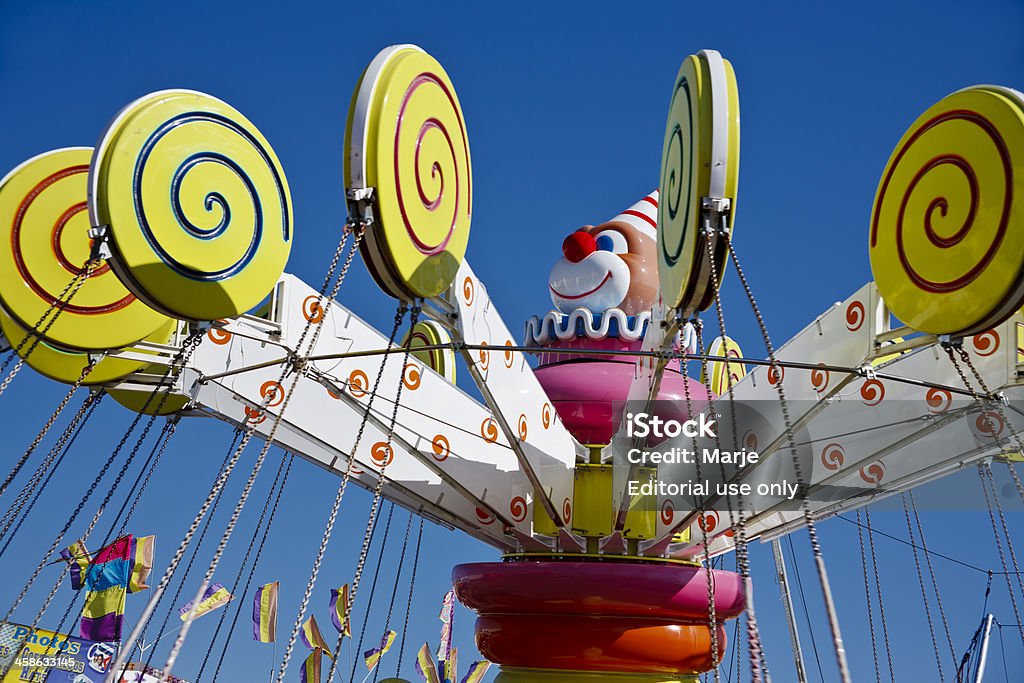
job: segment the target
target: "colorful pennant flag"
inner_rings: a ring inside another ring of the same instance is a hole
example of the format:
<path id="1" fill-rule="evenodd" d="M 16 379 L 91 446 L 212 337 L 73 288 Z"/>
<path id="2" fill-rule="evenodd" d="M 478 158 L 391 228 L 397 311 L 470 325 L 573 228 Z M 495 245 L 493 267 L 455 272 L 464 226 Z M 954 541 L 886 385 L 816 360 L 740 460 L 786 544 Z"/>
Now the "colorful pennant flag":
<path id="1" fill-rule="evenodd" d="M 365 651 L 364 656 L 367 668 L 372 671 L 382 656 L 389 650 L 393 643 L 397 634 L 395 631 L 388 630 L 384 635 L 378 647 Z"/>
<path id="2" fill-rule="evenodd" d="M 71 586 L 73 590 L 79 590 L 84 586 L 85 576 L 90 560 L 90 555 L 82 540 L 77 540 L 60 552 L 61 558 L 68 562 L 69 566 Z"/>
<path id="3" fill-rule="evenodd" d="M 443 664 L 443 674 L 441 677 L 444 683 L 454 683 L 457 679 L 457 648 L 452 647 L 448 657 Z"/>
<path id="4" fill-rule="evenodd" d="M 327 656 L 333 659 L 333 655 L 327 643 L 319 629 L 314 616 L 311 615 L 303 625 L 300 634 L 303 643 L 309 648 L 314 650 L 321 649 L 327 654 Z"/>
<path id="5" fill-rule="evenodd" d="M 304 661 L 301 671 L 301 683 L 321 683 L 322 659 L 323 650 L 316 648 Z"/>
<path id="6" fill-rule="evenodd" d="M 444 595 L 441 611 L 439 615 L 439 619 L 442 623 L 440 643 L 437 653 L 437 659 L 442 662 L 447 660 L 451 645 L 454 611 L 454 591 L 450 590 Z"/>
<path id="7" fill-rule="evenodd" d="M 80 633 L 82 638 L 95 641 L 113 641 L 121 639 L 125 598 L 128 589 L 129 577 L 129 560 L 132 544 L 132 535 L 127 535 L 102 549 L 93 557 L 87 569 L 83 585 L 87 592 L 80 625 Z"/>
<path id="8" fill-rule="evenodd" d="M 337 631 L 347 637 L 351 637 L 351 633 L 350 622 L 348 616 L 348 608 L 350 599 L 349 584 L 345 584 L 341 589 L 331 589 L 331 598 L 330 605 L 332 622 Z"/>
<path id="9" fill-rule="evenodd" d="M 207 588 L 195 609 L 191 618 L 194 620 L 228 603 L 233 598 L 228 590 L 218 583 L 214 583 Z M 187 620 L 194 604 L 194 600 L 189 602 L 179 610 L 180 619 L 183 621 Z"/>
<path id="10" fill-rule="evenodd" d="M 131 541 L 130 556 L 132 564 L 128 587 L 128 592 L 132 593 L 146 590 L 150 587 L 146 582 L 152 570 L 155 541 L 155 535 L 136 537 Z"/>
<path id="11" fill-rule="evenodd" d="M 491 665 L 491 662 L 484 660 L 482 661 L 476 661 L 471 664 L 466 675 L 462 680 L 461 683 L 480 683 Z"/>
<path id="12" fill-rule="evenodd" d="M 430 650 L 429 644 L 425 643 L 417 654 L 416 668 L 417 672 L 422 676 L 427 683 L 440 683 L 435 661 Z"/>
<path id="13" fill-rule="evenodd" d="M 263 642 L 276 642 L 276 628 L 279 582 L 275 581 L 260 586 L 255 593 L 253 604 L 253 636 L 256 641 Z"/>

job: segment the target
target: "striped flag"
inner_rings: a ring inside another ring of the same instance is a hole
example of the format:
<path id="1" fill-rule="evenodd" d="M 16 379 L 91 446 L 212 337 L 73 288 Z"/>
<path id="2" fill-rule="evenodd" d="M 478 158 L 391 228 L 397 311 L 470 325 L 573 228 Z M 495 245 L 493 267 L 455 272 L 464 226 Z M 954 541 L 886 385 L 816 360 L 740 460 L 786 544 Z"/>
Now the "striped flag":
<path id="1" fill-rule="evenodd" d="M 121 639 L 125 601 L 129 580 L 129 560 L 132 538 L 128 535 L 103 548 L 91 559 L 84 582 L 84 587 L 87 592 L 80 625 L 81 638 L 97 641 L 113 641 Z"/>
<path id="2" fill-rule="evenodd" d="M 71 586 L 75 591 L 79 590 L 84 586 L 85 574 L 88 568 L 90 560 L 90 555 L 82 540 L 77 540 L 60 552 L 61 558 L 68 562 L 69 566 Z"/>
<path id="3" fill-rule="evenodd" d="M 424 643 L 417 656 L 416 665 L 416 670 L 424 679 L 428 683 L 440 683 L 435 661 L 433 657 L 428 644 Z"/>
<path id="4" fill-rule="evenodd" d="M 445 683 L 454 683 L 457 679 L 457 648 L 452 647 L 448 657 L 443 664 L 443 673 L 442 678 Z"/>
<path id="5" fill-rule="evenodd" d="M 131 541 L 130 556 L 132 565 L 127 592 L 132 593 L 150 589 L 146 582 L 152 570 L 155 541 L 155 535 L 136 537 Z"/>
<path id="6" fill-rule="evenodd" d="M 218 608 L 227 604 L 233 597 L 227 589 L 222 585 L 217 583 L 208 586 L 190 618 L 194 620 Z M 190 613 L 193 609 L 194 604 L 194 600 L 189 602 L 178 610 L 180 618 L 183 622 L 188 620 Z"/>
<path id="7" fill-rule="evenodd" d="M 303 625 L 300 634 L 303 643 L 309 648 L 314 650 L 319 649 L 323 650 L 328 656 L 333 659 L 333 655 L 325 639 L 320 631 L 314 616 L 310 616 Z"/>
<path id="8" fill-rule="evenodd" d="M 367 668 L 372 671 L 383 655 L 389 650 L 393 643 L 397 634 L 395 631 L 388 630 L 384 635 L 378 647 L 365 651 L 364 656 Z"/>
<path id="9" fill-rule="evenodd" d="M 349 584 L 345 584 L 341 589 L 331 589 L 331 596 L 330 605 L 332 622 L 337 631 L 347 637 L 351 637 L 351 628 L 348 616 L 348 610 L 350 598 Z"/>
<path id="10" fill-rule="evenodd" d="M 485 660 L 481 661 L 476 661 L 471 664 L 466 675 L 462 680 L 461 683 L 480 683 L 487 671 L 491 665 L 491 662 Z"/>
<path id="11" fill-rule="evenodd" d="M 316 648 L 304 661 L 301 671 L 301 683 L 321 683 L 322 659 L 323 650 Z"/>
<path id="12" fill-rule="evenodd" d="M 279 580 L 259 586 L 255 594 L 253 604 L 253 636 L 256 641 L 263 642 L 276 642 L 276 630 Z"/>

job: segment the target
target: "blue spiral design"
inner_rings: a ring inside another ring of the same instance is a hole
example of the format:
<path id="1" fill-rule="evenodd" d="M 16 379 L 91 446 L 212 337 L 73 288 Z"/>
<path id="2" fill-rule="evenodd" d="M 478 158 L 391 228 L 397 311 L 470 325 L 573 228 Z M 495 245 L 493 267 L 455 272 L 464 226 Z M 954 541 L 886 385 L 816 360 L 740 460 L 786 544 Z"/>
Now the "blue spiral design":
<path id="1" fill-rule="evenodd" d="M 227 199 L 219 192 L 209 191 L 204 199 L 204 207 L 207 213 L 219 209 L 222 218 L 213 228 L 201 228 L 188 219 L 181 204 L 180 191 L 185 177 L 191 169 L 202 163 L 217 163 L 231 170 L 244 184 L 253 203 L 255 217 L 250 244 L 240 258 L 227 267 L 211 272 L 197 270 L 182 263 L 163 247 L 153 230 L 146 214 L 142 197 L 142 179 L 149 157 L 162 138 L 179 126 L 200 122 L 211 123 L 222 126 L 246 140 L 258 154 L 273 174 L 281 210 L 282 240 L 289 242 L 291 234 L 287 196 L 282 178 L 270 153 L 252 133 L 227 117 L 211 112 L 185 112 L 169 119 L 152 133 L 142 147 L 134 169 L 132 190 L 136 215 L 144 237 L 161 261 L 179 275 L 197 281 L 214 282 L 228 279 L 243 270 L 254 258 L 259 248 L 264 228 L 264 214 L 263 203 L 250 177 L 235 161 L 220 153 L 209 151 L 194 154 L 186 159 L 175 172 L 169 189 L 172 212 L 179 226 L 190 235 L 198 239 L 211 240 L 223 234 L 230 224 L 232 214 Z"/>
<path id="2" fill-rule="evenodd" d="M 692 197 L 689 187 L 683 187 L 683 179 L 686 175 L 684 165 L 690 162 L 694 151 L 694 123 L 692 119 L 692 96 L 688 80 L 684 77 L 677 82 L 669 108 L 670 112 L 674 110 L 677 97 L 684 96 L 686 100 L 687 128 L 685 133 L 677 121 L 670 134 L 669 147 L 678 147 L 681 167 L 677 168 L 663 168 L 662 177 L 664 185 L 661 189 L 661 200 L 671 222 L 675 222 L 680 213 L 680 208 L 685 193 L 685 204 L 682 208 L 683 222 L 678 243 L 671 248 L 665 243 L 666 237 L 664 228 L 658 231 L 660 248 L 667 265 L 672 266 L 678 261 L 681 255 L 686 236 L 687 218 L 690 214 Z M 666 154 L 666 162 L 671 158 L 672 154 Z"/>

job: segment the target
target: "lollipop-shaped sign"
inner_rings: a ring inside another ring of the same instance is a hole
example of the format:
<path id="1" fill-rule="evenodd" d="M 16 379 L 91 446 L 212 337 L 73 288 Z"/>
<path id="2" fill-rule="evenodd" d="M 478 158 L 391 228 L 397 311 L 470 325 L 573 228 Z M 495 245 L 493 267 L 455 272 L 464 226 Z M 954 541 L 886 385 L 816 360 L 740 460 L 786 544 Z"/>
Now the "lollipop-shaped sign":
<path id="1" fill-rule="evenodd" d="M 472 180 L 468 138 L 464 118 L 453 85 L 439 62 L 416 46 L 404 45 L 389 47 L 378 54 L 365 71 L 353 98 L 346 137 L 346 182 L 349 189 L 374 188 L 376 200 L 376 222 L 365 237 L 363 254 L 373 275 L 382 288 L 397 298 L 434 297 L 449 288 L 464 255 L 469 235 L 472 210 Z"/>
<path id="2" fill-rule="evenodd" d="M 451 348 L 423 348 L 440 345 L 451 344 L 451 338 L 447 331 L 439 324 L 433 321 L 419 321 L 402 341 L 403 345 L 409 343 L 412 355 L 449 381 L 455 383 L 456 373 L 455 354 Z"/>
<path id="3" fill-rule="evenodd" d="M 95 225 L 111 225 L 114 269 L 136 295 L 161 311 L 182 319 L 211 320 L 236 316 L 254 307 L 270 292 L 285 267 L 292 241 L 293 225 L 291 200 L 284 172 L 271 146 L 253 124 L 226 103 L 199 92 L 177 90 L 153 93 L 131 103 L 110 123 L 97 148 L 90 171 L 90 214 Z"/>
<path id="4" fill-rule="evenodd" d="M 1024 97 L 1019 92 L 989 85 L 961 90 L 939 101 L 918 118 L 901 139 L 887 164 L 877 189 L 869 235 L 869 250 L 873 274 L 888 307 L 895 316 L 916 330 L 938 334 L 969 334 L 995 327 L 1024 304 L 1024 207 Z"/>
<path id="5" fill-rule="evenodd" d="M 742 352 L 738 344 L 728 336 L 719 336 L 713 340 L 708 349 L 708 356 L 725 357 L 731 359 L 728 364 L 723 360 L 712 360 L 708 362 L 706 372 L 710 376 L 701 380 L 708 381 L 712 392 L 717 396 L 723 396 L 728 393 L 730 386 L 735 386 L 746 374 L 746 368 L 742 361 Z"/>
<path id="6" fill-rule="evenodd" d="M 92 148 L 66 148 L 45 153 L 24 162 L 0 181 L 0 298 L 8 312 L 21 327 L 32 329 L 45 313 L 52 308 L 63 291 L 84 268 L 91 252 L 90 227 L 87 209 L 87 180 Z M 169 320 L 134 297 L 105 264 L 96 268 L 54 319 L 52 311 L 46 320 L 54 320 L 46 330 L 44 338 L 58 346 L 71 349 L 100 350 L 125 346 L 137 342 L 168 324 Z"/>
<path id="7" fill-rule="evenodd" d="M 667 306 L 681 309 L 685 315 L 710 307 L 716 291 L 705 239 L 701 232 L 702 202 L 704 198 L 727 198 L 731 204 L 724 227 L 731 233 L 738 179 L 739 135 L 739 111 L 736 81 L 731 64 L 716 51 L 706 50 L 687 58 L 681 66 L 671 97 L 663 147 L 658 224 L 658 269 L 663 299 Z M 728 254 L 724 244 L 713 238 L 714 261 L 720 283 Z"/>

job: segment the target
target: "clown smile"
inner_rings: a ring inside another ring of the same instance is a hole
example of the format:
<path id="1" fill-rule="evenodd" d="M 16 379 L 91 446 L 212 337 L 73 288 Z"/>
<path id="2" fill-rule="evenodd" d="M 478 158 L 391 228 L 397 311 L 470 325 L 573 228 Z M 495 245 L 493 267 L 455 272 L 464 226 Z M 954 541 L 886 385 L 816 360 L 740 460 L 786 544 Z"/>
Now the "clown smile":
<path id="1" fill-rule="evenodd" d="M 554 294 L 560 298 L 568 300 L 577 300 L 588 296 L 596 292 L 608 282 L 613 276 L 612 272 L 609 271 L 597 286 L 587 291 L 573 295 L 565 294 L 557 290 L 549 284 L 549 287 Z"/>
<path id="2" fill-rule="evenodd" d="M 629 268 L 620 255 L 607 251 L 597 251 L 576 262 L 563 258 L 556 262 L 549 276 L 549 288 L 552 300 L 558 309 L 566 314 L 577 308 L 584 308 L 597 313 L 619 305 L 626 295 L 631 281 Z"/>

